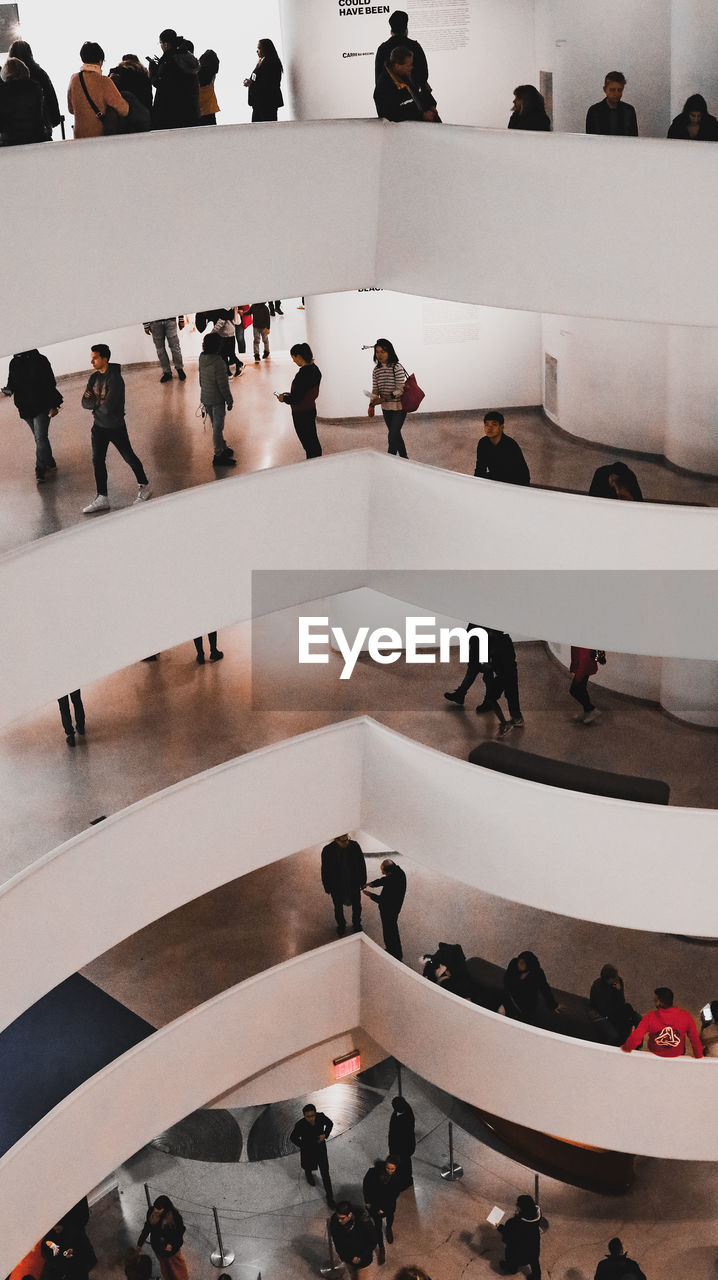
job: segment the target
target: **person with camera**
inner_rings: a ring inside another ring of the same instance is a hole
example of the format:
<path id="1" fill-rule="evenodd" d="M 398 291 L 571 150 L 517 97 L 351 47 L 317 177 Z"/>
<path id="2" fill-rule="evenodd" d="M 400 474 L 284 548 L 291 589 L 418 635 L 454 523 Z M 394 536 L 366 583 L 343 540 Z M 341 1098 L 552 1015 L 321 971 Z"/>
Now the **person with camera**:
<path id="1" fill-rule="evenodd" d="M 164 29 L 158 38 L 162 51 L 162 58 L 148 57 L 148 63 L 150 79 L 155 90 L 152 118 L 153 129 L 170 129 L 198 125 L 200 117 L 199 94 L 199 63 L 193 52 L 191 43 L 171 29 Z"/>

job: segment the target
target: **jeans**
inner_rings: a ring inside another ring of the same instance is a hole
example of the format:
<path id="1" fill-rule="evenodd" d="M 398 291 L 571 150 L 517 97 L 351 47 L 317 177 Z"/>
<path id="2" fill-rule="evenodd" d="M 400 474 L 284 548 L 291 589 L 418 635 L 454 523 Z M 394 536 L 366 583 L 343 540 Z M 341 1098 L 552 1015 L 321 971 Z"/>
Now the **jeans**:
<path id="1" fill-rule="evenodd" d="M 255 358 L 259 358 L 260 342 L 260 338 L 263 342 L 265 355 L 269 355 L 269 337 L 270 329 L 253 326 L 253 353 Z"/>
<path id="2" fill-rule="evenodd" d="M 589 676 L 587 676 L 580 680 L 573 679 L 569 691 L 570 695 L 581 705 L 587 714 L 595 708 L 591 701 L 587 689 Z"/>
<path id="3" fill-rule="evenodd" d="M 23 418 L 34 434 L 36 449 L 36 467 L 43 469 L 51 467 L 54 461 L 48 435 L 49 430 L 50 418 L 47 413 L 40 413 L 31 418 Z"/>
<path id="4" fill-rule="evenodd" d="M 403 425 L 406 418 L 406 411 L 382 409 L 383 416 L 388 429 L 388 453 L 406 458 L 408 454 L 401 434 Z"/>
<path id="5" fill-rule="evenodd" d="M 166 319 L 153 321 L 150 326 L 151 334 L 163 373 L 170 372 L 170 360 L 167 353 L 165 342 L 167 339 L 175 369 L 183 369 L 183 359 L 179 341 L 178 326 L 177 321 L 174 317 Z"/>
<path id="6" fill-rule="evenodd" d="M 69 704 L 72 699 L 77 731 L 83 733 L 85 726 L 85 713 L 79 689 L 61 697 L 58 701 L 63 730 L 68 736 L 74 734 L 74 729 Z"/>
<path id="7" fill-rule="evenodd" d="M 227 448 L 223 432 L 224 423 L 225 419 L 226 407 L 224 403 L 203 406 L 211 422 L 212 427 L 214 455 L 216 456 L 220 454 Z"/>
<path id="8" fill-rule="evenodd" d="M 115 428 L 106 428 L 93 425 L 91 432 L 92 450 L 92 459 L 98 495 L 107 496 L 107 479 L 106 456 L 110 443 L 114 444 L 121 456 L 131 468 L 139 484 L 146 485 L 148 480 L 141 462 L 132 448 L 125 423 L 124 421 Z"/>
<path id="9" fill-rule="evenodd" d="M 318 437 L 316 427 L 316 409 L 304 412 L 298 412 L 292 411 L 293 424 L 297 435 L 305 451 L 307 459 L 322 456 L 322 449 Z"/>

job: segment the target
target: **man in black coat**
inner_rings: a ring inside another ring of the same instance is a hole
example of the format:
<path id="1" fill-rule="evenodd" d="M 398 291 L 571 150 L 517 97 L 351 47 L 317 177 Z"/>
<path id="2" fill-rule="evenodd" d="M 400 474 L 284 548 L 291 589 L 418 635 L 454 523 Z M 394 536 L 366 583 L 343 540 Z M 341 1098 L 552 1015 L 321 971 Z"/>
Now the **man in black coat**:
<path id="1" fill-rule="evenodd" d="M 380 894 L 370 892 L 368 887 L 361 891 L 378 904 L 380 913 L 385 948 L 389 954 L 401 961 L 403 956 L 398 926 L 398 917 L 404 901 L 406 890 L 406 876 L 403 870 L 390 859 L 384 859 L 381 864 L 382 877 L 370 882 L 370 888 L 381 888 Z"/>
<path id="2" fill-rule="evenodd" d="M 381 118 L 396 122 L 407 120 L 433 122 L 441 122 L 437 109 L 437 105 L 429 86 L 419 80 L 414 69 L 412 51 L 399 44 L 391 51 L 386 69 L 380 75 L 373 95 L 377 114 Z"/>
<path id="3" fill-rule="evenodd" d="M 400 1192 L 397 1163 L 391 1157 L 377 1161 L 369 1168 L 363 1179 L 363 1192 L 366 1208 L 375 1228 L 378 1248 L 377 1257 L 379 1265 L 383 1265 L 386 1259 L 382 1227 L 385 1223 L 387 1243 L 392 1244 L 394 1240 L 393 1231 L 393 1224 L 398 1196 Z"/>
<path id="4" fill-rule="evenodd" d="M 322 849 L 321 862 L 321 875 L 324 891 L 332 897 L 337 927 L 337 935 L 342 936 L 346 931 L 346 923 L 343 906 L 352 906 L 352 928 L 355 932 L 361 929 L 361 891 L 367 881 L 366 866 L 363 852 L 358 842 L 353 840 L 346 833 L 337 837 Z"/>
<path id="5" fill-rule="evenodd" d="M 334 1208 L 333 1190 L 328 1167 L 328 1159 L 326 1147 L 326 1141 L 333 1128 L 333 1121 L 323 1113 L 317 1111 L 313 1104 L 308 1104 L 303 1107 L 303 1118 L 296 1123 L 290 1135 L 290 1141 L 300 1149 L 300 1161 L 307 1183 L 311 1186 L 315 1185 L 313 1171 L 318 1168 L 323 1182 L 328 1207 Z"/>
<path id="6" fill-rule="evenodd" d="M 154 129 L 167 129 L 193 126 L 199 124 L 199 62 L 194 56 L 187 42 L 172 29 L 166 29 L 159 35 L 159 42 L 163 52 L 159 60 L 155 58 L 148 59 L 149 74 L 155 93 L 152 111 L 152 124 Z"/>
<path id="7" fill-rule="evenodd" d="M 530 472 L 521 449 L 515 440 L 504 433 L 504 415 L 497 410 L 489 410 L 484 417 L 484 436 L 478 441 L 474 476 L 519 485 L 530 485 Z"/>
<path id="8" fill-rule="evenodd" d="M 418 83 L 428 85 L 429 76 L 428 65 L 425 53 L 420 43 L 408 37 L 408 14 L 404 11 L 394 11 L 389 18 L 391 36 L 378 47 L 375 58 L 375 82 L 378 81 L 385 69 L 391 53 L 395 47 L 401 46 L 411 51 L 413 55 L 413 71 L 414 77 Z"/>
<path id="9" fill-rule="evenodd" d="M 635 108 L 631 105 L 621 101 L 626 82 L 626 76 L 618 70 L 607 73 L 604 84 L 605 99 L 589 107 L 586 118 L 586 133 L 613 136 L 639 136 Z"/>
<path id="10" fill-rule="evenodd" d="M 608 464 L 598 467 L 594 473 L 589 490 L 589 496 L 596 496 L 604 498 L 615 499 L 619 497 L 619 489 L 624 489 L 628 491 L 634 501 L 643 501 L 643 495 L 635 473 L 623 462 L 619 460 Z"/>
<path id="11" fill-rule="evenodd" d="M 636 1277 L 636 1280 L 646 1280 L 645 1275 L 636 1261 L 629 1258 L 620 1239 L 616 1237 L 609 1242 L 607 1256 L 599 1262 L 595 1274 L 595 1280 L 628 1280 L 628 1277 Z"/>
<path id="12" fill-rule="evenodd" d="M 376 1234 L 371 1220 L 345 1200 L 339 1203 L 330 1221 L 330 1231 L 333 1243 L 339 1257 L 345 1264 L 351 1280 L 356 1280 L 358 1273 L 371 1265 L 376 1241 Z"/>
<path id="13" fill-rule="evenodd" d="M 4 389 L 5 393 L 14 397 L 14 402 L 20 416 L 30 428 L 35 439 L 36 453 L 35 475 L 38 482 L 44 481 L 46 472 L 57 470 L 49 439 L 50 419 L 56 415 L 64 400 L 56 385 L 55 377 L 49 360 L 36 349 L 15 354 L 10 362 L 7 385 Z"/>
<path id="14" fill-rule="evenodd" d="M 400 1192 L 413 1183 L 412 1158 L 416 1148 L 415 1127 L 415 1117 L 410 1104 L 401 1096 L 397 1096 L 392 1099 L 392 1114 L 390 1119 L 388 1137 L 388 1147 L 390 1155 L 399 1161 L 397 1176 Z"/>
<path id="15" fill-rule="evenodd" d="M 614 965 L 607 964 L 602 967 L 600 975 L 592 984 L 590 992 L 590 1004 L 592 1013 L 603 1022 L 609 1042 L 621 1046 L 641 1020 L 641 1015 L 626 1001 L 623 980 Z"/>
<path id="16" fill-rule="evenodd" d="M 0 81 L 0 145 L 8 146 L 46 141 L 43 92 L 40 85 L 31 79 L 29 70 L 19 58 L 8 58 L 3 66 Z"/>

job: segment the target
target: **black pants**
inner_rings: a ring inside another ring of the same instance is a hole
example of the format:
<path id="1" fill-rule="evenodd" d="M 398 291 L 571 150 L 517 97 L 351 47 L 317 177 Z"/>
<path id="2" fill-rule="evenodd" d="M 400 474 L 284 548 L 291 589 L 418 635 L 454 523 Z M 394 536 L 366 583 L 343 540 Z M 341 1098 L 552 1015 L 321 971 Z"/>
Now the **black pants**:
<path id="1" fill-rule="evenodd" d="M 390 1229 L 393 1225 L 395 1210 L 395 1206 L 386 1210 L 384 1216 L 377 1212 L 369 1211 L 369 1215 L 375 1227 L 377 1239 L 377 1248 L 384 1248 L 383 1225 Z"/>
<path id="2" fill-rule="evenodd" d="M 332 892 L 332 898 L 334 906 L 335 919 L 338 927 L 343 929 L 347 928 L 344 913 L 343 895 L 340 891 Z M 351 905 L 352 919 L 352 927 L 358 929 L 361 924 L 362 905 L 361 900 L 361 892 L 357 890 L 356 895 L 352 897 Z"/>
<path id="3" fill-rule="evenodd" d="M 529 1280 L 541 1280 L 541 1270 L 539 1257 L 521 1262 L 515 1259 L 507 1248 L 505 1257 L 504 1266 L 507 1271 L 514 1273 L 521 1267 L 527 1266 L 530 1268 L 529 1275 Z"/>
<path id="4" fill-rule="evenodd" d="M 99 427 L 94 424 L 91 431 L 92 451 L 92 459 L 97 491 L 99 495 L 107 496 L 107 479 L 106 456 L 110 443 L 114 446 L 133 471 L 138 484 L 146 485 L 148 480 L 141 462 L 131 445 L 124 420 L 119 426 L 112 428 Z"/>
<path id="5" fill-rule="evenodd" d="M 391 1156 L 399 1160 L 397 1174 L 399 1181 L 399 1189 L 402 1191 L 409 1187 L 413 1180 L 413 1172 L 411 1156 L 391 1151 Z"/>
<path id="6" fill-rule="evenodd" d="M 277 114 L 278 108 L 258 107 L 254 107 L 252 113 L 252 122 L 258 122 L 277 121 Z"/>
<path id="7" fill-rule="evenodd" d="M 576 680 L 575 676 L 569 690 L 570 695 L 583 707 L 585 714 L 595 709 L 591 701 L 587 691 L 588 681 L 589 677 L 587 676 L 580 680 Z"/>
<path id="8" fill-rule="evenodd" d="M 311 410 L 304 412 L 292 412 L 293 423 L 297 436 L 305 451 L 307 459 L 322 456 L 322 449 L 318 438 L 316 426 L 316 410 Z"/>
<path id="9" fill-rule="evenodd" d="M 490 674 L 480 659 L 480 643 L 478 638 L 474 636 L 469 638 L 469 657 L 466 672 L 463 679 L 456 691 L 464 697 L 482 671 L 485 690 L 485 701 L 488 700 L 488 693 Z"/>
<path id="10" fill-rule="evenodd" d="M 380 912 L 384 943 L 386 951 L 397 959 L 401 961 L 403 957 L 402 949 L 398 927 L 398 914 L 387 912 Z"/>
<path id="11" fill-rule="evenodd" d="M 496 702 L 501 695 L 505 694 L 511 719 L 521 719 L 522 715 L 519 702 L 517 665 L 514 658 L 507 658 L 496 665 L 492 667 L 487 684 L 486 701 Z"/>
<path id="12" fill-rule="evenodd" d="M 66 735 L 72 735 L 76 728 L 78 733 L 83 733 L 85 726 L 85 713 L 79 689 L 58 699 L 58 702 L 63 729 Z M 76 726 L 74 727 L 70 711 L 70 700 L 72 701 L 75 717 Z"/>
<path id="13" fill-rule="evenodd" d="M 402 429 L 406 416 L 406 412 L 402 410 L 395 410 L 381 409 L 388 431 L 388 453 L 406 458 L 408 456 L 402 434 Z"/>
<path id="14" fill-rule="evenodd" d="M 328 1157 L 326 1147 L 326 1142 L 318 1144 L 316 1148 L 316 1167 L 319 1171 L 326 1196 L 330 1199 L 333 1199 L 333 1193 L 331 1179 L 328 1167 Z M 307 1180 L 312 1173 L 314 1169 L 302 1163 Z"/>

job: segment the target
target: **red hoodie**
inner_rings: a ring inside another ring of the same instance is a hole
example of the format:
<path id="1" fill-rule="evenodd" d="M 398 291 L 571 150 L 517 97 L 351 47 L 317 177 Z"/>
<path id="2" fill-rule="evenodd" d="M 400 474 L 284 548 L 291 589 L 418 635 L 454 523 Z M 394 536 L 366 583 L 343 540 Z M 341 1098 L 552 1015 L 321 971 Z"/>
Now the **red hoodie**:
<path id="1" fill-rule="evenodd" d="M 651 1011 L 644 1016 L 621 1048 L 628 1053 L 640 1046 L 645 1036 L 648 1035 L 648 1049 L 657 1056 L 666 1057 L 682 1056 L 685 1051 L 685 1039 L 688 1034 L 696 1058 L 703 1058 L 703 1049 L 694 1020 L 688 1012 L 680 1008 L 674 1006 Z"/>

